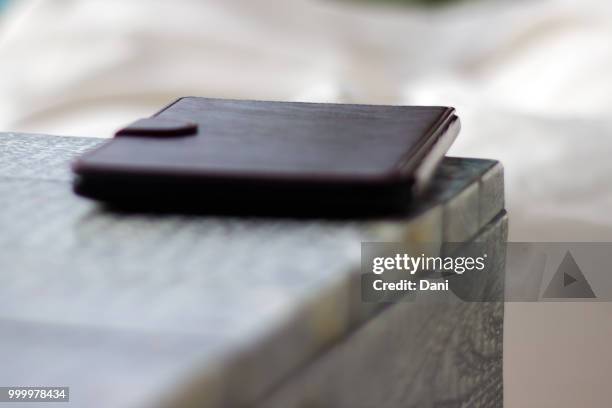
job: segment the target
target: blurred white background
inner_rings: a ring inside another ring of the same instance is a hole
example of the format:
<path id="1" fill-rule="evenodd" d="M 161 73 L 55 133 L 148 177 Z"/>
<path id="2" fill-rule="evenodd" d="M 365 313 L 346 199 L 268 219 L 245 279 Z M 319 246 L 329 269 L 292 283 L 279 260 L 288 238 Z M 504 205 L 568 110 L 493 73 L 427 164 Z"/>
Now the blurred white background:
<path id="1" fill-rule="evenodd" d="M 500 159 L 505 166 L 512 241 L 584 241 L 612 239 L 612 115 L 612 2 L 605 0 L 483 0 L 463 1 L 435 9 L 326 0 L 179 0 L 14 0 L 0 17 L 0 130 L 84 136 L 110 137 L 115 129 L 137 118 L 148 116 L 177 97 L 189 95 L 219 97 L 362 103 L 455 105 L 464 125 L 451 154 Z M 588 394 L 593 406 L 608 406 L 612 397 L 606 386 L 612 359 L 600 349 L 582 350 L 570 373 L 561 370 L 558 361 L 590 335 L 592 339 L 609 339 L 609 305 L 574 307 L 561 315 L 539 305 L 529 305 L 529 312 L 509 304 L 523 314 L 507 314 L 506 379 L 506 406 L 573 406 Z M 554 319 L 571 323 L 546 332 L 536 330 L 545 320 Z M 538 342 L 523 342 L 529 334 Z"/>

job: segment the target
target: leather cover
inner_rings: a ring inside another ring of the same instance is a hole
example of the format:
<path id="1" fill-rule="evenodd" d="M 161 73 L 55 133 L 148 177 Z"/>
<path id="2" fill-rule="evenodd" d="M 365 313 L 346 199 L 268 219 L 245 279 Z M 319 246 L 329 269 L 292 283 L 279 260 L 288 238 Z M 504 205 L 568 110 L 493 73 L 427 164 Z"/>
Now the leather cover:
<path id="1" fill-rule="evenodd" d="M 72 168 L 78 176 L 75 186 L 76 193 L 118 205 L 151 209 L 179 207 L 218 212 L 252 212 L 321 214 L 332 211 L 346 213 L 396 210 L 405 207 L 415 192 L 425 186 L 439 162 L 459 131 L 459 121 L 450 107 L 385 106 L 229 100 L 187 97 L 178 100 L 148 119 L 142 119 L 118 131 L 111 141 L 77 159 Z"/>

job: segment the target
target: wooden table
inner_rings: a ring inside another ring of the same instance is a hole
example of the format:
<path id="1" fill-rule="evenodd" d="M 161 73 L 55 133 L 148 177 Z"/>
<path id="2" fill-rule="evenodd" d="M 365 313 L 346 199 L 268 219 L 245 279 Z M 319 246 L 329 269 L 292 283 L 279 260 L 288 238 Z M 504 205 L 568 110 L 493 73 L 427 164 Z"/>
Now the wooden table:
<path id="1" fill-rule="evenodd" d="M 445 158 L 430 189 L 405 217 L 373 220 L 304 220 L 114 213 L 71 193 L 70 159 L 104 141 L 102 139 L 0 133 L 0 209 L 0 385 L 69 386 L 71 406 L 95 408 L 152 406 L 191 407 L 261 406 L 272 407 L 391 407 L 502 406 L 502 342 L 503 304 L 499 302 L 402 302 L 375 306 L 362 302 L 359 293 L 361 242 L 482 241 L 493 253 L 501 251 L 507 232 L 503 198 L 503 172 L 499 163 L 487 160 Z"/>

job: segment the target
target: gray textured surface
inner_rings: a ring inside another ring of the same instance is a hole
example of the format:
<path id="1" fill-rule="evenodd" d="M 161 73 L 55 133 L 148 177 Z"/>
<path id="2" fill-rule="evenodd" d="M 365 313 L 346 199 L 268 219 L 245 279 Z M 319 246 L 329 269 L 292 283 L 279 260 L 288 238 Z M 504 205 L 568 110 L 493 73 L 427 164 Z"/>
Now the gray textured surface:
<path id="1" fill-rule="evenodd" d="M 411 302 L 400 302 L 390 306 L 310 364 L 296 375 L 288 379 L 257 406 L 263 408 L 340 407 L 362 408 L 376 407 L 380 408 L 413 407 L 426 408 L 449 407 L 501 407 L 503 403 L 503 324 L 504 302 L 458 302 L 451 292 L 418 293 Z M 503 289 L 504 275 L 505 243 L 507 238 L 507 216 L 502 213 L 481 230 L 474 239 L 486 248 L 485 252 L 498 261 L 487 272 L 487 276 L 475 282 L 480 290 L 496 292 Z"/>
<path id="2" fill-rule="evenodd" d="M 501 163 L 497 162 L 482 176 L 479 185 L 479 222 L 482 223 L 493 218 L 498 212 L 500 207 L 505 208 L 504 181 L 504 170 Z"/>
<path id="3" fill-rule="evenodd" d="M 349 292 L 358 274 L 361 241 L 431 241 L 472 236 L 479 228 L 480 178 L 495 162 L 452 159 L 445 161 L 434 188 L 414 212 L 414 217 L 398 220 L 350 222 L 280 220 L 115 214 L 103 211 L 93 203 L 71 194 L 68 161 L 101 140 L 30 135 L 0 134 L 0 288 L 0 360 L 10 362 L 0 370 L 0 384 L 71 385 L 71 403 L 82 407 L 130 407 L 193 381 L 184 395 L 200 399 L 202 406 L 251 401 L 345 334 L 350 327 L 369 317 Z"/>
<path id="4" fill-rule="evenodd" d="M 504 195 L 503 168 L 499 162 L 486 161 L 486 165 L 480 160 L 451 157 L 447 157 L 437 174 L 437 181 L 431 188 L 444 199 L 452 198 L 444 208 L 443 227 L 443 233 L 444 241 L 455 242 L 463 242 L 477 233 L 479 229 L 493 218 L 504 206 Z M 473 182 L 459 193 L 453 187 L 458 175 L 465 179 L 473 180 Z"/>

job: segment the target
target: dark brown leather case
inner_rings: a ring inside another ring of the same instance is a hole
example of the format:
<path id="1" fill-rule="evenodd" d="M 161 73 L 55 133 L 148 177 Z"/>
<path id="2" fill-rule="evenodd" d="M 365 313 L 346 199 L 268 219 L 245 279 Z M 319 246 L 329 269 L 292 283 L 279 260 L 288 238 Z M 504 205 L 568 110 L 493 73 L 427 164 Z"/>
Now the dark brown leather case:
<path id="1" fill-rule="evenodd" d="M 74 189 L 78 194 L 123 207 L 143 209 L 176 209 L 243 214 L 262 213 L 273 215 L 311 215 L 373 213 L 401 211 L 416 193 L 426 185 L 438 163 L 458 133 L 459 121 L 450 107 L 384 106 L 231 100 L 185 97 L 176 101 L 150 118 L 140 120 L 118 131 L 113 139 L 76 160 L 72 167 L 77 176 Z"/>

